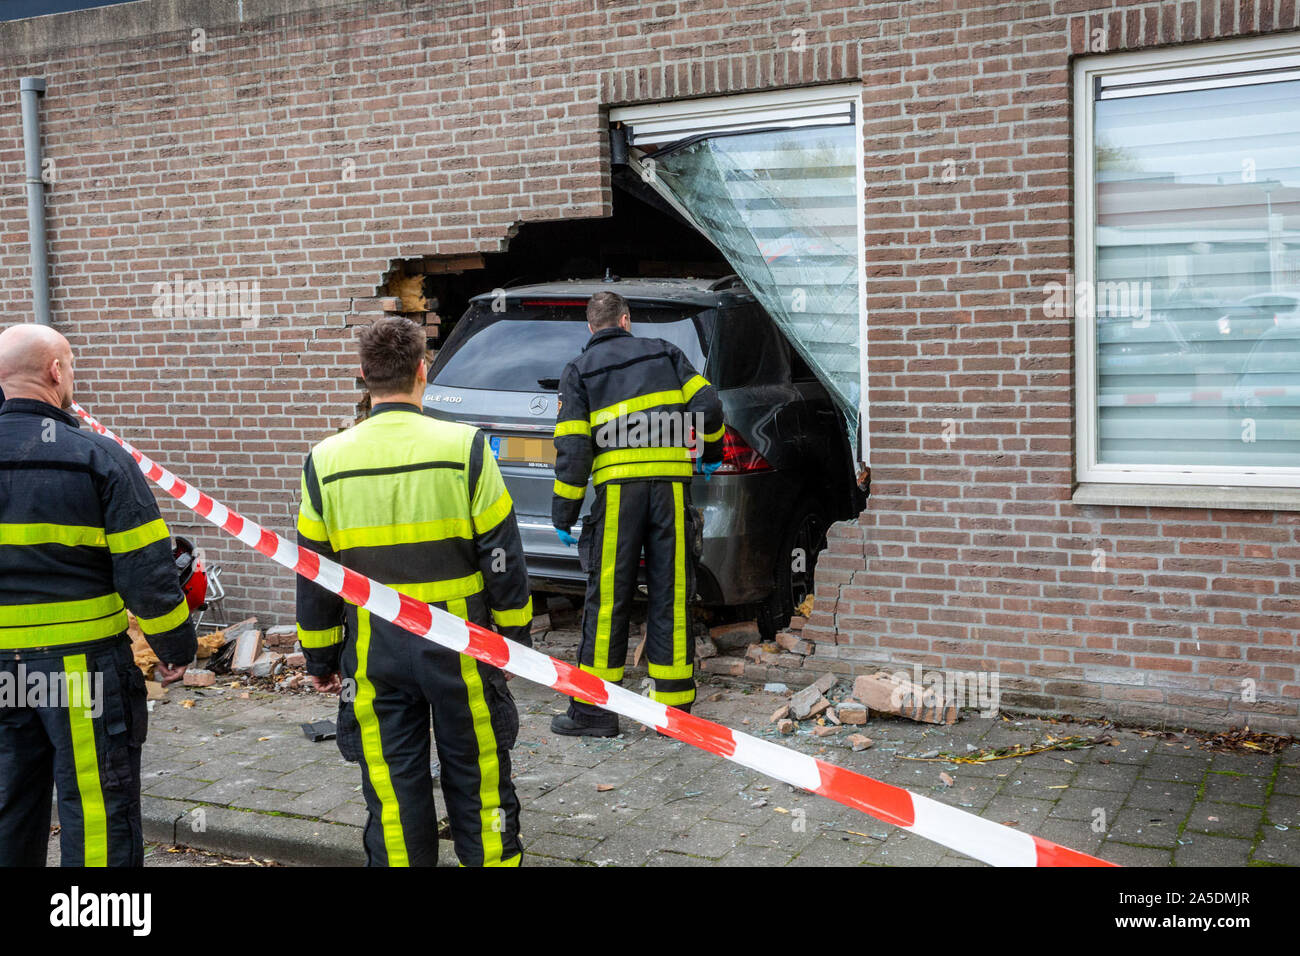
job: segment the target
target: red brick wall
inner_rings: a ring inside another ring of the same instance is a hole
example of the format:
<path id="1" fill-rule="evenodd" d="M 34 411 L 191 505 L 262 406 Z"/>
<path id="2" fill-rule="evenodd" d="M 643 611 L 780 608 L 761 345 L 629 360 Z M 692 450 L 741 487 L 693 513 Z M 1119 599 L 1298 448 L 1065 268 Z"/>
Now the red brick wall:
<path id="1" fill-rule="evenodd" d="M 285 532 L 296 506 L 298 466 L 311 444 L 353 416 L 351 332 L 392 258 L 498 249 L 516 222 L 609 214 L 603 111 L 610 104 L 862 78 L 868 91 L 865 115 L 873 496 L 861 520 L 835 528 L 807 633 L 821 643 L 808 665 L 858 670 L 882 660 L 1001 672 L 1005 705 L 1202 724 L 1298 727 L 1297 515 L 1071 506 L 1073 419 L 1071 321 L 1041 315 L 1042 287 L 1071 268 L 1069 56 L 1100 26 L 1112 51 L 1296 27 L 1295 2 L 908 2 L 609 3 L 463 4 L 379 1 L 259 19 L 259 0 L 245 0 L 245 23 L 206 25 L 208 52 L 191 53 L 189 30 L 0 57 L 0 323 L 29 317 L 18 77 L 45 75 L 44 145 L 57 170 L 48 194 L 54 320 L 77 347 L 82 401 L 142 448 L 255 519 Z M 187 279 L 257 279 L 263 316 L 255 329 L 230 319 L 154 319 L 152 286 L 180 271 Z M 290 577 L 166 506 L 173 527 L 196 537 L 225 569 L 233 610 L 287 616 Z M 68 15 L 64 43 L 81 43 L 80 14 Z M 1240 678 L 1258 681 L 1258 704 L 1241 702 Z M 1108 550 L 1108 574 L 1091 572 L 1093 548 Z M 945 417 L 959 426 L 951 449 L 939 439 Z M 957 164 L 956 182 L 942 182 L 944 162 Z M 808 51 L 790 50 L 800 30 Z"/>

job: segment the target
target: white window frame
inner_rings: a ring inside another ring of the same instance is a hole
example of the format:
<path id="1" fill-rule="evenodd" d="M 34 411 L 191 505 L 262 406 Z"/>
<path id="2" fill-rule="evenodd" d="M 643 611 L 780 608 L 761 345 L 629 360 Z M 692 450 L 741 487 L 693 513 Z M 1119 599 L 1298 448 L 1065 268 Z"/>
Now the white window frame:
<path id="1" fill-rule="evenodd" d="M 1074 268 L 1079 289 L 1095 281 L 1095 228 L 1094 107 L 1098 98 L 1144 95 L 1167 91 L 1247 84 L 1262 74 L 1291 80 L 1300 68 L 1300 36 L 1290 34 L 1216 42 L 1176 48 L 1082 57 L 1074 62 Z M 1095 315 L 1075 315 L 1076 470 L 1079 483 L 1237 487 L 1242 488 L 1300 488 L 1300 468 L 1251 466 L 1228 470 L 1220 466 L 1099 464 Z"/>
<path id="2" fill-rule="evenodd" d="M 860 464 L 870 465 L 870 433 L 867 332 L 865 186 L 865 154 L 862 125 L 864 85 L 854 82 L 651 103 L 612 108 L 609 115 L 610 123 L 621 122 L 643 130 L 630 145 L 654 149 L 703 129 L 733 132 L 779 126 L 790 128 L 839 122 L 853 126 L 855 133 L 859 323 L 859 380 Z M 687 210 L 678 209 L 690 221 Z"/>

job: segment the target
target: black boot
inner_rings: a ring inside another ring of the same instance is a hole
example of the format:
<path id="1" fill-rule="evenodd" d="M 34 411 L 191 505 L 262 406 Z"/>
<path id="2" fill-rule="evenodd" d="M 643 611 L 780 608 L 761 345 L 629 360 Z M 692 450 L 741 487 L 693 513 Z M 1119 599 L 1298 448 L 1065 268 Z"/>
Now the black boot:
<path id="1" fill-rule="evenodd" d="M 580 714 L 575 715 L 570 707 L 571 712 L 553 717 L 550 726 L 551 731 L 557 735 L 570 736 L 615 737 L 619 732 L 618 720 L 616 715 L 604 713 L 598 718 Z"/>

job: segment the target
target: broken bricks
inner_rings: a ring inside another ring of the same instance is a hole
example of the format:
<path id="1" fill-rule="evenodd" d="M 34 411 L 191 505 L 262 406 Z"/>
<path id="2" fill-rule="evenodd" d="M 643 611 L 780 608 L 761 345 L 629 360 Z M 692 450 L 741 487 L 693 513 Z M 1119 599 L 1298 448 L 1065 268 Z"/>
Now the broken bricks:
<path id="1" fill-rule="evenodd" d="M 854 752 L 858 752 L 870 748 L 874 742 L 872 739 L 861 734 L 853 734 L 846 738 Z"/>
<path id="2" fill-rule="evenodd" d="M 802 720 L 816 717 L 830 708 L 830 702 L 824 696 L 834 685 L 837 676 L 832 673 L 825 673 L 812 684 L 793 695 L 790 701 L 790 709 L 792 717 Z"/>
<path id="3" fill-rule="evenodd" d="M 212 686 L 215 682 L 216 676 L 212 671 L 198 668 L 188 668 L 183 677 L 183 685 L 189 687 L 205 687 Z"/>
<path id="4" fill-rule="evenodd" d="M 882 671 L 873 675 L 861 675 L 855 679 L 852 697 L 873 711 L 898 715 L 921 722 L 951 724 L 957 721 L 957 709 L 955 704 L 944 700 L 938 688 L 922 686 L 899 675 L 892 675 Z"/>
<path id="5" fill-rule="evenodd" d="M 837 705 L 836 713 L 841 723 L 852 725 L 863 725 L 867 723 L 868 717 L 868 708 L 862 703 L 851 700 L 844 700 Z"/>

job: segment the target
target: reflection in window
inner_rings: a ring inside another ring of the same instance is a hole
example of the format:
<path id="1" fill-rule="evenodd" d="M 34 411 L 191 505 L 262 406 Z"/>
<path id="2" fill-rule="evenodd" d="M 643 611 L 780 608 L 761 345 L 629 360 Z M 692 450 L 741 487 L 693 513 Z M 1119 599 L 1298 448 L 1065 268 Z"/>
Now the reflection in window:
<path id="1" fill-rule="evenodd" d="M 1300 466 L 1300 82 L 1288 81 L 1105 99 L 1095 105 L 1096 315 L 1099 463 L 1111 465 Z"/>

